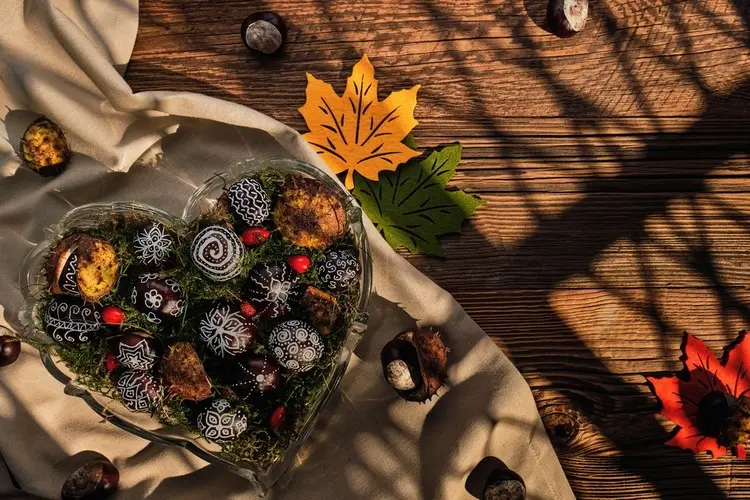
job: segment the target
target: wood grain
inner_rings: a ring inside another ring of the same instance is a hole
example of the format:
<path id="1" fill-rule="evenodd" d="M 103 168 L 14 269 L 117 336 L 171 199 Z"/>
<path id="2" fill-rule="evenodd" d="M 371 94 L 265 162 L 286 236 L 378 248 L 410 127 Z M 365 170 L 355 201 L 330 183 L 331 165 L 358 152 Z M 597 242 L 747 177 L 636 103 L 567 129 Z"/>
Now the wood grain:
<path id="1" fill-rule="evenodd" d="M 390 0 L 378 2 L 318 0 L 247 2 L 236 0 L 172 0 L 141 3 L 141 25 L 127 79 L 135 91 L 160 89 L 196 91 L 251 106 L 302 131 L 305 126 L 296 109 L 303 104 L 306 71 L 330 82 L 341 92 L 352 65 L 366 52 L 374 63 L 382 93 L 421 84 L 414 137 L 423 148 L 461 141 L 464 161 L 452 183 L 487 200 L 461 234 L 444 238 L 445 260 L 407 256 L 420 269 L 449 291 L 514 361 L 531 386 L 573 489 L 580 499 L 749 498 L 750 470 L 729 457 L 715 460 L 662 446 L 674 425 L 658 416 L 643 375 L 679 369 L 679 344 L 684 329 L 698 333 L 716 353 L 750 322 L 749 278 L 750 216 L 748 165 L 750 158 L 750 0 L 608 0 L 593 3 L 584 32 L 569 40 L 559 40 L 544 30 L 545 0 L 479 1 Z M 264 9 L 280 12 L 289 24 L 289 40 L 281 57 L 260 59 L 244 50 L 238 26 L 249 12 Z"/>

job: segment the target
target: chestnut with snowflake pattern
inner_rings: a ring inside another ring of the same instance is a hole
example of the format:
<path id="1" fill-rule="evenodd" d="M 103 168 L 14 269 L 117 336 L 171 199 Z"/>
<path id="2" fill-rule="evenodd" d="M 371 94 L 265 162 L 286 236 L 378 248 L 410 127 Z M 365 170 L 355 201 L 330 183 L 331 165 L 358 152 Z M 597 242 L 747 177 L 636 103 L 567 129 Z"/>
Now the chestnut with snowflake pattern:
<path id="1" fill-rule="evenodd" d="M 116 358 L 119 363 L 128 368 L 135 370 L 150 370 L 156 362 L 158 356 L 155 339 L 134 333 L 127 333 L 117 338 L 116 343 Z"/>
<path id="2" fill-rule="evenodd" d="M 245 352 L 252 343 L 257 332 L 257 328 L 244 316 L 238 307 L 227 304 L 218 304 L 202 315 L 198 328 L 200 337 L 216 355 L 224 358 L 238 355 Z"/>
<path id="3" fill-rule="evenodd" d="M 164 265 L 173 254 L 175 245 L 174 241 L 162 224 L 154 222 L 148 224 L 136 232 L 133 239 L 133 244 L 137 260 L 142 264 L 147 266 L 158 267 Z"/>

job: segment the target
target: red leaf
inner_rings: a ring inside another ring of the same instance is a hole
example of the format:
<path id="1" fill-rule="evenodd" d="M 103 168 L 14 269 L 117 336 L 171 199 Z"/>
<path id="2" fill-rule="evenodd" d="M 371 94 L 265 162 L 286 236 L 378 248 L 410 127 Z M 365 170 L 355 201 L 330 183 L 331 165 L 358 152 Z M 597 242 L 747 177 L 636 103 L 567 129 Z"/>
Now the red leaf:
<path id="1" fill-rule="evenodd" d="M 746 342 L 747 336 L 745 331 L 741 331 L 736 340 L 726 348 L 724 354 L 722 362 L 725 366 L 723 379 L 731 394 L 738 398 L 746 393 L 750 388 L 750 375 L 748 371 L 750 368 L 750 342 Z"/>
<path id="2" fill-rule="evenodd" d="M 715 437 L 702 435 L 698 427 L 698 410 L 702 399 L 713 392 L 724 392 L 738 398 L 750 389 L 750 342 L 746 342 L 747 337 L 743 330 L 735 341 L 726 348 L 721 363 L 704 343 L 689 333 L 685 332 L 682 345 L 684 370 L 676 375 L 661 377 L 646 377 L 661 406 L 660 414 L 679 426 L 677 433 L 665 444 L 691 450 L 698 453 L 709 451 L 715 459 L 725 454 L 728 449 L 718 443 Z M 739 445 L 735 451 L 738 457 L 745 454 L 745 448 Z"/>
<path id="3" fill-rule="evenodd" d="M 696 453 L 700 453 L 708 451 L 714 459 L 718 459 L 726 453 L 726 447 L 719 445 L 716 438 L 702 435 L 698 429 L 694 427 L 685 427 L 679 429 L 677 433 L 670 440 L 665 443 L 666 445 L 679 447 L 683 449 L 691 450 Z"/>

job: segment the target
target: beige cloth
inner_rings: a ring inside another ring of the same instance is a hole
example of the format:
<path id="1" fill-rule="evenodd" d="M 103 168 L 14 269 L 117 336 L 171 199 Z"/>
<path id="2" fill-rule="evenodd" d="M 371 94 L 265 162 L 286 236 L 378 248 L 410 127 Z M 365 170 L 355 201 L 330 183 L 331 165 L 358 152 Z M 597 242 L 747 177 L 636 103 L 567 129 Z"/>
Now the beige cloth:
<path id="1" fill-rule="evenodd" d="M 71 207 L 94 201 L 137 200 L 178 214 L 197 185 L 232 162 L 244 157 L 292 156 L 325 168 L 294 130 L 246 107 L 196 94 L 164 92 L 133 93 L 120 75 L 129 58 L 137 30 L 137 0 L 3 0 L 0 5 L 3 27 L 0 31 L 0 101 L 2 112 L 0 151 L 0 303 L 5 306 L 5 319 L 17 328 L 16 318 L 22 299 L 16 276 L 24 255 L 41 236 L 43 227 L 56 221 Z M 298 455 L 296 468 L 285 487 L 274 489 L 269 498 L 471 499 L 465 488 L 466 478 L 484 456 L 498 456 L 525 479 L 529 498 L 563 500 L 574 497 L 542 426 L 530 390 L 518 371 L 450 296 L 392 251 L 371 225 L 367 225 L 374 256 L 376 296 L 372 299 L 370 326 L 337 393 L 328 406 L 309 443 Z M 184 451 L 150 443 L 103 422 L 79 399 L 63 395 L 62 386 L 47 373 L 34 350 L 26 347 L 19 361 L 0 371 L 0 454 L 26 494 L 16 489 L 0 463 L 0 492 L 12 497 L 59 497 L 60 487 L 71 466 L 69 457 L 83 450 L 95 450 L 109 457 L 121 471 L 121 498 L 254 498 L 243 480 Z M 383 380 L 378 351 L 395 334 L 416 321 L 423 325 L 439 326 L 450 349 L 449 388 L 425 405 L 402 402 Z M 63 127 L 76 154 L 68 170 L 56 179 L 44 179 L 20 166 L 13 149 L 36 113 L 43 113 Z M 147 150 L 141 161 L 129 168 Z"/>

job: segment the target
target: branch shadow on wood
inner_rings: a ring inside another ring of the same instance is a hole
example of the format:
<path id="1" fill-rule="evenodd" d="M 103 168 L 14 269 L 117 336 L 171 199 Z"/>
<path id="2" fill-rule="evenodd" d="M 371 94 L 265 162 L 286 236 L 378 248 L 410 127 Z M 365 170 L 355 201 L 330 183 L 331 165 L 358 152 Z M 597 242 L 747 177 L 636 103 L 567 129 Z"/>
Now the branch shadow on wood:
<path id="1" fill-rule="evenodd" d="M 736 125 L 737 120 L 747 120 L 739 105 L 750 92 L 750 80 L 745 81 L 727 95 L 709 94 L 692 63 L 688 73 L 694 84 L 707 92 L 704 111 L 694 125 L 679 135 L 657 133 L 647 141 L 636 161 L 628 161 L 613 147 L 613 157 L 621 159 L 622 168 L 618 178 L 627 186 L 631 179 L 650 177 L 647 166 L 666 159 L 698 163 L 677 191 L 670 177 L 648 179 L 648 199 L 644 202 L 643 193 L 623 192 L 609 204 L 596 194 L 611 192 L 614 179 L 600 179 L 595 176 L 581 187 L 585 196 L 557 217 L 535 215 L 536 230 L 512 250 L 514 254 L 554 260 L 554 272 L 536 274 L 523 284 L 523 288 L 551 292 L 568 277 L 591 274 L 593 261 L 617 240 L 624 239 L 638 243 L 649 239 L 645 226 L 646 217 L 666 213 L 668 203 L 680 196 L 711 193 L 705 179 L 710 172 L 737 154 L 750 152 L 750 144 L 730 141 L 719 145 L 709 154 L 696 142 L 699 138 Z M 620 456 L 613 459 L 622 470 L 648 481 L 663 498 L 685 498 L 685 491 L 702 498 L 724 498 L 724 494 L 689 453 L 663 447 L 661 443 L 669 438 L 654 415 L 657 407 L 640 389 L 609 370 L 555 311 L 541 293 L 540 303 L 528 305 L 527 309 L 534 318 L 512 317 L 512 323 L 503 324 L 502 318 L 496 318 L 493 327 L 500 337 L 512 336 L 517 323 L 545 324 L 548 331 L 563 332 L 558 340 L 566 343 L 566 348 L 576 352 L 585 369 L 577 379 L 571 380 L 570 366 L 565 359 L 549 358 L 526 367 L 544 375 L 550 387 L 560 387 L 565 403 L 584 415 L 617 449 Z M 563 116 L 569 117 L 575 131 L 581 134 L 596 127 L 596 120 L 579 118 L 606 115 L 595 104 L 557 79 L 541 58 L 525 58 L 519 62 L 548 86 L 557 99 Z M 710 252 L 703 246 L 682 259 L 685 266 L 693 269 L 715 288 L 722 305 L 722 311 L 737 310 L 747 319 L 749 310 L 732 296 L 717 271 Z M 506 140 L 507 147 L 523 155 L 529 148 L 515 141 L 497 122 L 483 102 L 474 74 L 460 57 L 455 56 L 456 69 L 475 98 L 480 123 L 493 124 L 491 133 Z M 430 1 L 421 4 L 437 24 L 461 30 L 462 22 Z M 622 45 L 622 33 L 605 3 L 600 8 L 611 44 Z M 632 64 L 627 60 L 620 60 L 641 109 L 649 110 L 641 84 L 630 70 Z M 524 25 L 520 24 L 513 30 L 515 40 L 533 54 L 539 51 Z M 666 340 L 668 325 L 660 316 L 652 298 L 649 313 Z M 580 242 L 573 252 L 563 253 L 556 248 L 561 238 Z M 646 449 L 632 439 L 634 434 L 654 437 L 654 445 Z M 635 424 L 622 405 L 634 405 L 633 412 L 643 410 Z M 581 157 L 588 157 L 585 141 L 578 141 Z M 512 268 L 494 269 L 498 275 L 511 274 Z M 646 284 L 651 282 L 647 269 L 640 267 Z M 502 22 L 509 18 L 499 13 L 495 20 Z M 566 450 L 558 450 L 565 466 Z M 613 221 L 611 213 L 624 214 Z M 627 51 L 620 50 L 621 57 L 628 57 Z M 513 347 L 505 350 L 513 358 Z M 519 362 L 519 368 L 524 371 L 524 362 Z M 675 149 L 675 137 L 681 146 Z M 457 47 L 451 54 L 461 54 Z M 627 207 L 625 211 L 613 203 Z M 653 126 L 659 131 L 658 120 Z M 610 389 L 603 393 L 601 387 Z"/>
<path id="2" fill-rule="evenodd" d="M 616 177 L 598 176 L 595 171 L 579 187 L 584 196 L 557 216 L 546 215 L 537 206 L 524 177 L 523 167 L 512 159 L 535 157 L 556 166 L 557 160 L 532 142 L 521 139 L 503 127 L 501 118 L 494 114 L 476 80 L 482 78 L 464 57 L 462 44 L 445 41 L 456 72 L 474 100 L 471 108 L 478 123 L 503 144 L 504 167 L 512 176 L 529 212 L 533 214 L 536 229 L 511 250 L 515 255 L 527 255 L 550 264 L 551 272 L 539 273 L 518 286 L 538 292 L 518 317 L 496 317 L 484 327 L 503 339 L 517 338 L 517 324 L 526 322 L 558 333 L 554 345 L 564 345 L 564 351 L 547 356 L 531 356 L 514 342 L 505 342 L 505 350 L 525 375 L 545 378 L 545 386 L 563 388 L 558 401 L 545 401 L 541 409 L 559 402 L 585 418 L 617 449 L 618 456 L 609 459 L 630 478 L 638 476 L 663 498 L 724 498 L 724 494 L 702 467 L 705 461 L 686 452 L 662 446 L 669 436 L 655 416 L 656 403 L 642 388 L 610 369 L 549 303 L 549 295 L 564 281 L 576 275 L 596 276 L 592 266 L 603 251 L 620 239 L 631 240 L 638 248 L 639 265 L 630 272 L 650 289 L 654 288 L 654 278 L 640 247 L 652 240 L 645 227 L 647 217 L 668 215 L 668 205 L 679 197 L 712 195 L 707 178 L 729 158 L 749 152 L 748 142 L 736 139 L 749 124 L 746 107 L 750 84 L 746 81 L 727 94 L 712 93 L 701 79 L 700 66 L 689 60 L 691 56 L 679 14 L 666 19 L 676 31 L 674 54 L 663 55 L 649 45 L 644 48 L 660 64 L 704 92 L 705 108 L 692 126 L 679 134 L 662 132 L 660 120 L 652 116 L 649 123 L 657 132 L 647 137 L 639 154 L 624 152 L 614 139 L 603 133 L 602 119 L 609 114 L 592 99 L 563 82 L 545 57 L 543 45 L 563 42 L 542 40 L 526 20 L 526 14 L 539 26 L 547 0 L 524 0 L 524 6 L 505 1 L 495 12 L 486 11 L 496 22 L 510 27 L 514 42 L 525 50 L 524 57 L 506 61 L 524 68 L 531 77 L 543 83 L 555 99 L 562 116 L 569 119 L 572 130 L 581 137 L 573 145 L 582 159 L 595 156 L 584 136 L 596 136 L 604 142 L 608 155 L 622 168 Z M 594 26 L 602 26 L 604 42 L 618 49 L 617 69 L 636 98 L 638 111 L 649 111 L 648 82 L 641 82 L 633 67 L 629 42 L 640 44 L 641 40 L 624 38 L 622 22 L 606 2 L 592 4 L 592 19 L 580 37 L 591 36 Z M 672 252 L 675 259 L 710 283 L 719 296 L 723 316 L 734 311 L 747 320 L 749 312 L 721 276 L 709 245 L 697 245 L 684 252 Z M 618 488 L 606 489 L 604 482 L 577 474 L 581 459 L 594 452 L 572 439 L 556 447 L 576 493 L 582 498 L 619 497 Z M 421 9 L 447 33 L 459 32 L 462 39 L 477 38 L 476 24 L 468 23 L 432 1 L 423 0 Z M 135 74 L 156 71 L 155 82 L 187 89 L 206 88 L 214 95 L 235 100 L 239 97 L 207 82 L 188 82 L 185 74 L 140 65 L 133 65 Z M 655 296 L 649 295 L 642 310 L 662 336 L 662 356 L 679 335 L 660 310 Z M 480 37 L 473 42 L 502 61 L 505 49 L 490 38 Z M 332 8 L 329 1 L 318 0 L 318 8 L 333 22 L 340 21 L 343 12 Z M 685 163 L 687 172 L 679 177 L 663 173 L 665 161 Z M 347 61 L 365 52 L 365 45 L 342 43 Z M 491 270 L 498 275 L 514 273 L 515 260 Z M 612 295 L 624 297 L 619 288 L 600 279 L 601 288 Z M 739 224 L 748 224 L 745 215 L 727 209 L 724 214 Z M 748 20 L 748 3 L 743 0 L 734 0 L 738 11 Z M 428 99 L 448 103 L 453 96 L 433 92 Z M 438 284 L 441 279 L 438 265 L 429 274 Z M 707 151 L 701 142 L 711 136 L 713 149 Z M 366 51 L 376 57 L 378 48 L 369 44 Z M 432 491 L 425 476 L 423 492 Z M 648 436 L 648 446 L 634 437 Z M 704 13 L 714 25 L 721 20 Z M 566 252 L 559 251 L 561 244 L 570 246 Z M 705 238 L 707 228 L 698 228 Z M 471 238 L 482 238 L 478 230 Z M 506 250 L 494 248 L 495 255 Z"/>

